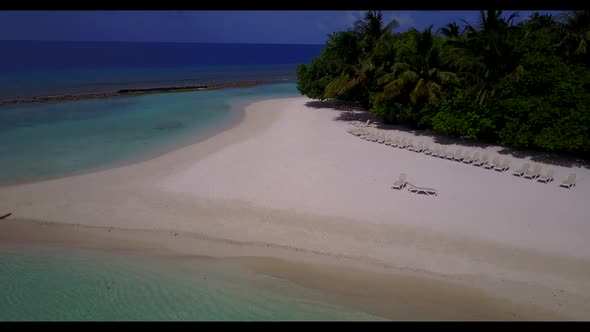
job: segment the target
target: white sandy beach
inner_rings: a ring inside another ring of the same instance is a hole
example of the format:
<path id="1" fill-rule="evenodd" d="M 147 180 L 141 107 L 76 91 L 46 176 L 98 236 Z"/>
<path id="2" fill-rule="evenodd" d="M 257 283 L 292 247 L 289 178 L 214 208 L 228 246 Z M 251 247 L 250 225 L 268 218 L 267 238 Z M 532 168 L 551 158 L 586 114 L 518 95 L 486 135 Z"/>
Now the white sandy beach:
<path id="1" fill-rule="evenodd" d="M 234 245 L 209 250 L 204 254 L 223 257 L 257 256 L 298 259 L 351 266 L 368 271 L 381 270 L 385 273 L 416 273 L 479 289 L 496 297 L 512 301 L 521 318 L 544 319 L 539 315 L 525 312 L 528 305 L 572 319 L 587 320 L 590 316 L 590 208 L 590 169 L 555 166 L 556 182 L 544 184 L 512 176 L 511 171 L 520 167 L 525 160 L 513 158 L 510 172 L 501 173 L 362 140 L 345 132 L 350 123 L 337 120 L 340 111 L 305 107 L 309 99 L 302 97 L 261 101 L 248 106 L 243 121 L 234 127 L 199 143 L 182 148 L 144 162 L 94 173 L 28 184 L 0 187 L 0 214 L 11 212 L 14 220 L 31 220 L 110 228 L 194 234 L 203 239 L 223 241 Z M 390 189 L 401 172 L 407 173 L 412 184 L 438 189 L 438 197 L 428 197 Z M 45 234 L 42 227 L 19 228 L 9 219 L 0 223 L 0 242 L 19 235 L 18 231 L 37 229 L 37 240 Z M 198 239 L 176 241 L 171 236 L 157 244 L 184 251 L 203 252 Z M 571 190 L 557 186 L 571 172 L 577 173 L 577 186 Z M 493 153 L 499 148 L 487 148 Z"/>

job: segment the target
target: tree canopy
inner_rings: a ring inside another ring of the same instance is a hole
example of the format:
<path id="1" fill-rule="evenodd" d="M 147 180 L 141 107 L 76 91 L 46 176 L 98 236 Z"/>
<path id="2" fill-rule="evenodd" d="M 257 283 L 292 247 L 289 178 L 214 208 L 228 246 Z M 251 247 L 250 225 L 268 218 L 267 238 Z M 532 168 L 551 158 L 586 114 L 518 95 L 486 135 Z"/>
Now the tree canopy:
<path id="1" fill-rule="evenodd" d="M 430 128 L 443 135 L 464 136 L 508 146 L 572 154 L 586 158 L 590 158 L 590 53 L 587 49 L 590 41 L 590 11 L 575 11 L 559 16 L 533 14 L 518 24 L 514 23 L 515 14 L 507 17 L 499 10 L 481 11 L 478 23 L 452 22 L 437 30 L 430 26 L 421 31 L 414 29 L 404 32 L 395 32 L 399 25 L 396 21 L 384 22 L 380 11 L 370 11 L 350 29 L 330 34 L 323 50 L 310 64 L 299 65 L 297 69 L 297 87 L 302 94 L 315 99 L 334 99 L 357 102 L 386 122 L 406 124 L 416 128 Z"/>

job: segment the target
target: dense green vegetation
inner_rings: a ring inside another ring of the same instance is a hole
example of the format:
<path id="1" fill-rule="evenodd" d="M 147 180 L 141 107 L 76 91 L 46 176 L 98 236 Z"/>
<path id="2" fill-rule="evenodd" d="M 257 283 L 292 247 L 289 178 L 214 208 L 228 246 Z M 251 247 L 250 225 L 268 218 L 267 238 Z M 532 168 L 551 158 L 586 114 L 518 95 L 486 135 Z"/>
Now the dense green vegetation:
<path id="1" fill-rule="evenodd" d="M 329 35 L 324 50 L 310 64 L 297 66 L 298 90 L 306 96 L 316 99 L 334 99 L 357 102 L 387 123 L 401 123 L 417 128 L 430 128 L 439 133 L 454 136 L 464 136 L 514 147 L 534 149 L 571 154 L 588 158 L 590 154 L 590 29 L 590 11 L 575 11 L 557 16 L 534 14 L 517 24 L 513 23 L 515 16 L 505 17 L 500 10 L 481 11 L 479 22 L 475 24 L 466 23 L 463 27 L 454 22 L 436 31 L 431 26 L 420 32 L 414 29 L 401 33 L 396 32 L 397 22 L 384 23 L 381 12 L 371 10 L 349 30 Z"/>

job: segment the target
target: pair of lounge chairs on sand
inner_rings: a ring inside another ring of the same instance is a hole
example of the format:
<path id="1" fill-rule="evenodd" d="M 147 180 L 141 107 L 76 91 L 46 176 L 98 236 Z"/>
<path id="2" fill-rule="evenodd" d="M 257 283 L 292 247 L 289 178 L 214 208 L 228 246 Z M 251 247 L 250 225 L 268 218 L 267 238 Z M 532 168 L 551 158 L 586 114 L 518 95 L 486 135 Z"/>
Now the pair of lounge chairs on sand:
<path id="1" fill-rule="evenodd" d="M 407 176 L 405 173 L 401 173 L 398 180 L 392 185 L 392 189 L 400 190 L 408 186 L 408 191 L 414 194 L 421 194 L 429 196 L 437 196 L 438 192 L 436 189 L 423 187 L 419 187 L 412 184 L 407 181 Z"/>
<path id="2" fill-rule="evenodd" d="M 495 156 L 492 160 L 491 162 L 487 162 L 488 158 L 489 158 L 487 154 L 484 154 L 483 158 L 482 158 L 481 162 L 477 162 L 473 165 L 477 166 L 492 170 L 492 169 L 499 172 L 504 172 L 508 170 L 511 163 L 511 159 L 509 158 L 505 158 L 502 160 L 500 156 Z"/>
<path id="3" fill-rule="evenodd" d="M 530 170 L 530 163 L 524 163 L 521 168 L 513 173 L 515 176 L 538 181 L 538 182 L 547 183 L 554 181 L 555 175 L 555 169 L 549 169 L 542 175 L 542 167 L 538 164 L 534 166 L 532 170 Z M 562 187 L 570 189 L 576 185 L 576 173 L 570 173 L 566 179 L 561 182 L 560 187 Z"/>

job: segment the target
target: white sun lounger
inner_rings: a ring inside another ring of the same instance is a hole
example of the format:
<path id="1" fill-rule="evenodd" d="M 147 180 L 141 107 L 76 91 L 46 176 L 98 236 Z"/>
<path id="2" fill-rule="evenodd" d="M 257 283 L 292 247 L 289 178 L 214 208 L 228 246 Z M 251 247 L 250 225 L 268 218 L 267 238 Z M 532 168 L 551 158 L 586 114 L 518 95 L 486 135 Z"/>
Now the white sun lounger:
<path id="1" fill-rule="evenodd" d="M 534 179 L 538 178 L 541 174 L 542 169 L 541 165 L 537 164 L 538 165 L 535 165 L 532 171 L 527 171 L 524 175 L 523 177 L 527 179 Z"/>
<path id="2" fill-rule="evenodd" d="M 464 158 L 462 162 L 467 164 L 471 164 L 476 161 L 479 160 L 480 153 L 475 151 L 471 157 Z"/>
<path id="3" fill-rule="evenodd" d="M 452 160 L 461 162 L 462 161 L 464 157 L 463 156 L 463 150 L 461 149 L 457 149 L 453 155 Z"/>
<path id="4" fill-rule="evenodd" d="M 461 162 L 465 162 L 464 161 L 469 159 L 469 157 L 470 159 L 473 153 L 470 151 L 465 151 L 462 157 Z"/>
<path id="5" fill-rule="evenodd" d="M 427 143 L 424 146 L 424 150 L 422 152 L 427 155 L 431 155 L 433 151 L 432 146 L 431 144 Z"/>
<path id="6" fill-rule="evenodd" d="M 473 162 L 472 165 L 480 167 L 485 167 L 485 165 L 487 165 L 489 161 L 489 155 L 486 153 L 484 153 L 481 159 Z"/>
<path id="7" fill-rule="evenodd" d="M 398 147 L 404 149 L 408 147 L 409 143 L 408 144 L 408 139 L 405 137 L 404 136 L 401 140 L 400 145 L 399 143 Z"/>
<path id="8" fill-rule="evenodd" d="M 570 189 L 575 186 L 576 186 L 576 174 L 574 173 L 570 173 L 567 179 L 561 182 L 560 187 L 562 187 Z"/>
<path id="9" fill-rule="evenodd" d="M 453 157 L 456 152 L 456 148 L 455 150 L 451 150 L 447 152 L 443 158 L 450 160 L 452 160 Z"/>
<path id="10" fill-rule="evenodd" d="M 436 189 L 416 186 L 410 183 L 407 183 L 408 187 L 409 185 L 408 191 L 414 194 L 424 194 L 428 196 L 436 196 L 438 195 L 438 191 Z"/>
<path id="11" fill-rule="evenodd" d="M 528 172 L 530 168 L 530 164 L 528 163 L 524 163 L 520 169 L 512 173 L 514 176 L 521 177 L 526 173 Z"/>
<path id="12" fill-rule="evenodd" d="M 492 161 L 482 166 L 486 169 L 492 169 L 500 165 L 500 158 L 499 156 L 495 156 L 492 160 Z"/>
<path id="13" fill-rule="evenodd" d="M 369 126 L 370 120 L 368 120 L 364 123 L 360 121 L 358 121 L 358 120 L 354 122 L 354 126 L 360 128 L 365 128 Z"/>
<path id="14" fill-rule="evenodd" d="M 407 176 L 405 173 L 401 173 L 398 180 L 395 182 L 394 183 L 391 188 L 394 189 L 400 190 L 404 188 L 407 184 Z"/>
<path id="15" fill-rule="evenodd" d="M 376 142 L 382 144 L 384 141 L 383 133 L 380 131 L 379 130 L 376 134 Z"/>
<path id="16" fill-rule="evenodd" d="M 547 183 L 553 181 L 554 179 L 555 170 L 553 169 L 548 169 L 545 175 L 541 175 L 537 180 L 538 182 Z"/>
<path id="17" fill-rule="evenodd" d="M 437 145 L 436 145 L 432 148 L 430 155 L 434 157 L 438 157 L 439 152 L 440 154 L 441 146 Z"/>
<path id="18" fill-rule="evenodd" d="M 494 170 L 500 172 L 504 172 L 508 170 L 509 168 L 510 162 L 511 164 L 511 159 L 507 158 L 505 158 L 501 164 L 494 167 Z"/>
<path id="19" fill-rule="evenodd" d="M 422 141 L 419 141 L 418 143 L 410 147 L 409 150 L 412 151 L 420 153 L 421 152 L 424 150 L 424 145 Z"/>

